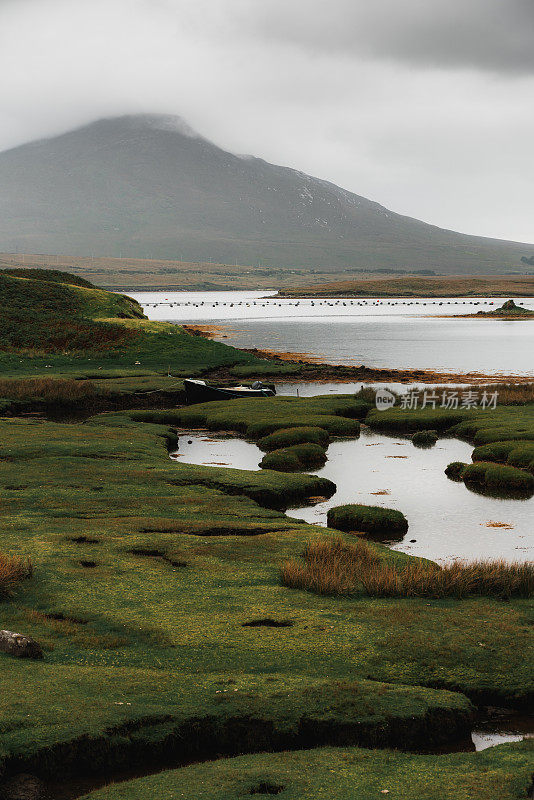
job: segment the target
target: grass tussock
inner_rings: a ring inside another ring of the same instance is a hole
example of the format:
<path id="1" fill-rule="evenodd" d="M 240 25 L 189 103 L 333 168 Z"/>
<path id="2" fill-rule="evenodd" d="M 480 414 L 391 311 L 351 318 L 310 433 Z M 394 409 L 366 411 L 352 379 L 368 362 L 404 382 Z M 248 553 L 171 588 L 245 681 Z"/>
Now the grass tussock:
<path id="1" fill-rule="evenodd" d="M 29 577 L 33 574 L 33 569 L 31 561 L 9 556 L 0 552 L 0 599 L 5 599 L 11 595 L 17 584 Z"/>
<path id="2" fill-rule="evenodd" d="M 303 443 L 275 450 L 269 452 L 265 455 L 260 463 L 261 469 L 270 469 L 285 472 L 291 472 L 304 471 L 310 469 L 316 469 L 323 466 L 326 462 L 327 458 L 325 450 L 319 444 L 311 443 Z"/>
<path id="3" fill-rule="evenodd" d="M 305 590 L 324 595 L 351 595 L 359 583 L 360 576 L 363 570 L 369 570 L 378 566 L 381 558 L 362 540 L 357 540 L 354 545 L 346 544 L 340 537 L 325 539 L 313 544 L 308 545 L 302 555 L 305 563 L 292 559 L 283 564 L 281 577 L 283 585 L 293 588 Z"/>
<path id="4" fill-rule="evenodd" d="M 477 461 L 466 466 L 462 473 L 462 478 L 466 484 L 473 484 L 489 491 L 516 492 L 522 492 L 528 495 L 534 493 L 534 477 L 531 473 L 517 467 L 490 462 Z"/>
<path id="5" fill-rule="evenodd" d="M 398 510 L 376 506 L 372 506 L 360 504 L 347 504 L 330 508 L 327 514 L 327 522 L 328 526 L 344 532 L 360 532 L 380 537 L 395 536 L 403 535 L 408 529 L 408 522 L 405 516 Z"/>
<path id="6" fill-rule="evenodd" d="M 53 402 L 83 400 L 103 393 L 103 390 L 98 390 L 92 382 L 67 379 L 37 378 L 33 379 L 0 379 L 0 397 L 13 400 L 22 400 L 39 399 L 44 401 Z"/>
<path id="7" fill-rule="evenodd" d="M 353 546 L 337 538 L 322 541 L 308 546 L 303 554 L 303 563 L 292 559 L 282 566 L 281 578 L 283 585 L 324 595 L 348 596 L 363 593 L 373 597 L 433 598 L 450 598 L 461 599 L 473 596 L 481 596 L 505 599 L 516 597 L 530 597 L 534 595 L 534 562 L 508 564 L 503 560 L 483 560 L 466 563 L 457 561 L 443 567 L 429 562 L 408 562 L 402 568 L 383 559 L 374 552 L 365 541 L 358 540 Z"/>
<path id="8" fill-rule="evenodd" d="M 304 443 L 312 443 L 317 444 L 324 448 L 329 444 L 330 437 L 327 431 L 319 427 L 309 427 L 304 426 L 300 427 L 281 429 L 267 436 L 260 439 L 257 443 L 261 450 L 268 452 Z"/>

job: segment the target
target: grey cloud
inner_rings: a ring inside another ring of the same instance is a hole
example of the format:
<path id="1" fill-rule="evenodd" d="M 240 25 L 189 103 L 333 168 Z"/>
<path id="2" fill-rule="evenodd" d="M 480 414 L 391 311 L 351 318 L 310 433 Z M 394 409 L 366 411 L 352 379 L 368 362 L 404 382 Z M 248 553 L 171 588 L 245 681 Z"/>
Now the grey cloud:
<path id="1" fill-rule="evenodd" d="M 398 211 L 444 227 L 522 241 L 534 241 L 532 209 L 534 110 L 530 101 L 534 88 L 532 19 L 534 0 L 347 0 L 181 0 L 0 0 L 0 149 L 61 132 L 101 117 L 140 112 L 178 114 L 207 138 L 233 152 L 248 153 L 322 177 Z"/>
<path id="2" fill-rule="evenodd" d="M 316 0 L 294 0 L 290 3 L 279 0 L 270 0 L 252 13 L 241 7 L 241 13 L 257 34 L 320 53 L 342 50 L 355 56 L 398 61 L 421 66 L 486 70 L 507 73 L 534 73 L 534 3 L 530 0 Z"/>

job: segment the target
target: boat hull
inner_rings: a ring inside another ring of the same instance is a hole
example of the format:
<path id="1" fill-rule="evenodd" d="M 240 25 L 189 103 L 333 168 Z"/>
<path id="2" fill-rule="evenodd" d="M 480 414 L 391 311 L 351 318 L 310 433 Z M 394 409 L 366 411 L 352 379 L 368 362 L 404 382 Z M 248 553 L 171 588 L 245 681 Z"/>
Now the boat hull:
<path id="1" fill-rule="evenodd" d="M 186 399 L 189 404 L 201 403 L 213 401 L 218 401 L 226 399 L 270 397 L 275 396 L 275 392 L 271 389 L 265 388 L 254 390 L 242 390 L 204 385 L 192 381 L 184 380 L 184 386 L 186 394 Z"/>

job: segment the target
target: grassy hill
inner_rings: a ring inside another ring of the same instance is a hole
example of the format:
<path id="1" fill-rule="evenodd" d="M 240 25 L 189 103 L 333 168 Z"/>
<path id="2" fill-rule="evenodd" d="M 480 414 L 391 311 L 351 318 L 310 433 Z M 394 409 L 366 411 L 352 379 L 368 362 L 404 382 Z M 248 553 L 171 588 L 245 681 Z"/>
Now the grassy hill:
<path id="1" fill-rule="evenodd" d="M 129 373 L 167 373 L 168 369 L 175 375 L 194 373 L 211 367 L 253 363 L 257 361 L 253 356 L 222 344 L 189 335 L 178 326 L 147 321 L 139 303 L 126 296 L 98 289 L 88 282 L 67 273 L 42 270 L 11 270 L 0 272 L 0 368 L 3 378 L 11 375 L 19 377 L 48 375 L 76 377 L 102 377 L 111 370 L 123 370 L 125 375 Z"/>

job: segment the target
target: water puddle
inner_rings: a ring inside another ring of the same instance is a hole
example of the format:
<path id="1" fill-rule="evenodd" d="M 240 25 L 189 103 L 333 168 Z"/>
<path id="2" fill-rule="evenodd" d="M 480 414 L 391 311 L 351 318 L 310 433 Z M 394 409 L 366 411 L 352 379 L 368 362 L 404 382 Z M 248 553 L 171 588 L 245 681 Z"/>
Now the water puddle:
<path id="1" fill-rule="evenodd" d="M 289 515 L 315 524 L 326 525 L 327 510 L 331 507 L 351 502 L 395 508 L 403 512 L 409 521 L 408 533 L 400 540 L 386 542 L 394 549 L 444 563 L 455 559 L 504 558 L 510 561 L 532 560 L 534 556 L 534 537 L 532 531 L 534 499 L 500 499 L 481 495 L 467 489 L 464 484 L 451 481 L 444 474 L 445 467 L 452 461 L 470 462 L 472 446 L 457 439 L 440 439 L 434 447 L 427 449 L 415 448 L 407 438 L 382 435 L 363 427 L 360 439 L 332 441 L 328 449 L 328 462 L 316 474 L 331 479 L 338 488 L 333 497 L 317 504 L 290 510 Z M 196 432 L 179 435 L 177 449 L 170 457 L 183 463 L 230 467 L 256 471 L 263 454 L 256 445 L 240 439 Z"/>
<path id="2" fill-rule="evenodd" d="M 524 739 L 534 738 L 533 717 L 507 711 L 495 713 L 491 712 L 486 718 L 479 721 L 472 732 L 471 737 L 476 751 L 481 751 L 501 744 L 520 741 Z"/>
<path id="3" fill-rule="evenodd" d="M 423 389 L 429 390 L 433 388 L 440 389 L 445 389 L 470 385 L 465 383 L 438 383 L 434 384 L 428 383 L 403 383 L 390 381 L 386 382 L 326 382 L 310 381 L 288 382 L 276 381 L 277 395 L 283 395 L 305 397 L 332 394 L 354 394 L 366 388 L 386 388 L 398 394 L 403 394 L 413 390 Z"/>
<path id="4" fill-rule="evenodd" d="M 402 540 L 385 542 L 394 549 L 443 563 L 456 559 L 505 558 L 510 561 L 534 560 L 534 537 L 532 531 L 534 499 L 503 499 L 484 496 L 471 491 L 462 483 L 451 482 L 444 474 L 445 467 L 452 461 L 471 462 L 472 446 L 455 438 L 439 439 L 434 447 L 427 449 L 415 448 L 407 438 L 382 435 L 363 427 L 359 440 L 333 441 L 328 450 L 328 462 L 317 474 L 333 480 L 338 489 L 333 497 L 312 507 L 293 509 L 290 514 L 312 523 L 325 525 L 328 508 L 350 502 L 395 508 L 403 512 L 409 521 L 409 530 Z"/>
<path id="5" fill-rule="evenodd" d="M 259 470 L 259 464 L 263 454 L 257 446 L 243 440 L 230 437 L 212 436 L 208 432 L 199 435 L 197 430 L 195 433 L 188 433 L 178 436 L 177 448 L 170 454 L 171 459 L 184 463 L 212 466 L 223 466 L 254 471 Z"/>

